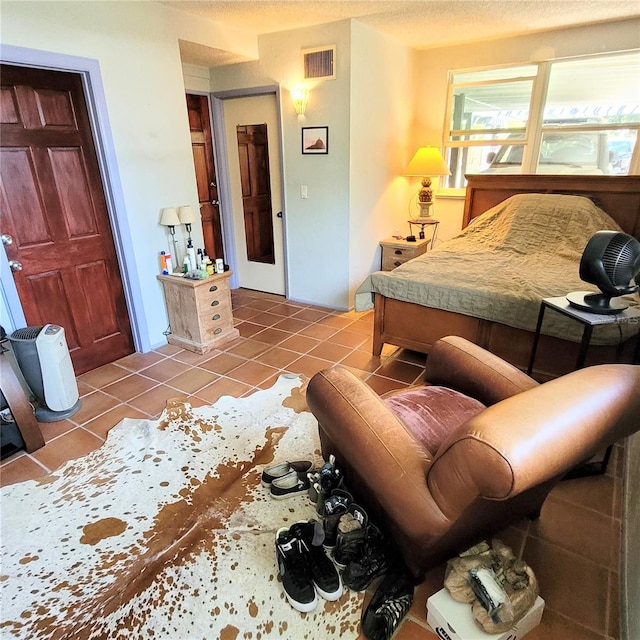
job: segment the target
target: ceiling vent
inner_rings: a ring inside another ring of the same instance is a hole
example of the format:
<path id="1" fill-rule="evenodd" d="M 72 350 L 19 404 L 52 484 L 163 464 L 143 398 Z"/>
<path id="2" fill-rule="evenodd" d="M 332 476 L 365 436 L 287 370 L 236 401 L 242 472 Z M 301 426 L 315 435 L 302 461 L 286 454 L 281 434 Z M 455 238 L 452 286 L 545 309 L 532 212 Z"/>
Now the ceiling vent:
<path id="1" fill-rule="evenodd" d="M 304 79 L 336 79 L 335 68 L 335 62 L 336 46 L 330 46 L 311 49 L 302 49 L 304 72 Z"/>

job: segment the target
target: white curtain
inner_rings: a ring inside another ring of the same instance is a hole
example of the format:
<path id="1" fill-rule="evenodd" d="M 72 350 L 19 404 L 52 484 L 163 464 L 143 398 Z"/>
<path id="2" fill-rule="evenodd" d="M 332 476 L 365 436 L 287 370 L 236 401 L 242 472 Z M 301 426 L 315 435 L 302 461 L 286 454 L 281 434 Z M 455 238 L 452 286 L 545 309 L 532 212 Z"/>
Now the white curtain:
<path id="1" fill-rule="evenodd" d="M 640 132 L 636 139 L 636 141 L 632 155 L 628 172 L 629 175 L 640 175 Z"/>

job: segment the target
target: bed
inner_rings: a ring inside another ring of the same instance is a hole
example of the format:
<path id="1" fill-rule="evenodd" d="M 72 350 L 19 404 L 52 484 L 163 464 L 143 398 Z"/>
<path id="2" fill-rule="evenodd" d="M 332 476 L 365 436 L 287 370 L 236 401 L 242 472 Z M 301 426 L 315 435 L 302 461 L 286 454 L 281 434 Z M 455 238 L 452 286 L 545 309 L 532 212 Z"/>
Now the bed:
<path id="1" fill-rule="evenodd" d="M 527 228 L 531 228 L 531 240 L 523 241 L 496 270 L 504 270 L 511 281 L 522 280 L 522 293 L 513 294 L 511 282 L 501 292 L 493 282 L 481 258 L 460 268 L 450 276 L 444 263 L 460 263 L 458 249 L 459 236 L 390 272 L 377 272 L 368 277 L 356 293 L 356 308 L 361 310 L 371 303 L 374 309 L 373 354 L 379 356 L 384 345 L 389 344 L 428 354 L 433 344 L 444 335 L 460 335 L 494 352 L 522 369 L 526 369 L 529 361 L 541 299 L 594 288 L 580 280 L 578 273 L 579 260 L 590 233 L 617 224 L 621 230 L 640 239 L 640 176 L 550 176 L 520 175 L 514 176 L 468 175 L 461 236 L 479 234 L 478 229 L 484 226 L 480 250 L 487 257 L 502 251 L 494 239 L 499 235 L 508 242 L 511 226 L 496 233 L 484 221 L 489 216 L 500 217 L 504 209 L 520 226 L 520 238 L 528 238 Z M 574 369 L 582 331 L 579 323 L 555 313 L 547 313 L 537 350 L 534 374 L 540 380 L 560 375 Z M 586 364 L 619 360 L 631 361 L 638 332 L 638 326 L 617 323 L 607 329 L 598 327 L 594 333 Z M 579 212 L 586 240 L 581 240 L 579 228 L 566 234 L 548 229 L 557 223 L 551 217 L 542 225 L 536 209 L 517 210 L 521 203 L 539 200 L 548 202 L 550 198 L 538 198 L 537 194 L 553 194 L 552 200 Z M 561 253 L 565 262 L 548 267 L 552 259 L 540 254 L 541 247 L 549 247 L 552 258 Z M 475 299 L 476 290 L 487 288 L 485 301 Z M 632 306 L 640 304 L 638 294 L 626 297 Z M 545 274 L 545 280 L 531 274 Z"/>

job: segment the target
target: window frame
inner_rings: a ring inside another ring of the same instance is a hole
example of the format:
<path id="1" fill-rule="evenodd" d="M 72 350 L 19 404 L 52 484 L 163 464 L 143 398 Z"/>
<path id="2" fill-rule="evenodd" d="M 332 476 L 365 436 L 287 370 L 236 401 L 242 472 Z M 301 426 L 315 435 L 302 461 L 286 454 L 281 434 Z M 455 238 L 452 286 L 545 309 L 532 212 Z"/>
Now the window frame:
<path id="1" fill-rule="evenodd" d="M 544 135 L 550 132 L 601 132 L 615 130 L 636 130 L 636 148 L 640 142 L 640 123 L 585 123 L 554 125 L 544 124 L 544 115 L 553 65 L 588 58 L 613 58 L 620 55 L 639 52 L 638 48 L 623 51 L 600 53 L 587 56 L 577 56 L 532 62 L 449 70 L 448 75 L 447 94 L 442 144 L 443 155 L 448 165 L 451 166 L 452 150 L 477 147 L 491 146 L 491 138 L 479 139 L 455 140 L 456 137 L 470 137 L 479 133 L 489 136 L 496 134 L 521 134 L 523 138 L 514 138 L 512 144 L 524 147 L 520 174 L 538 174 L 539 155 Z M 524 127 L 485 129 L 480 130 L 468 129 L 453 129 L 455 92 L 462 87 L 503 84 L 523 81 L 532 81 L 529 103 L 529 115 Z M 450 196 L 463 195 L 466 188 L 464 173 L 457 178 L 465 184 L 460 187 L 441 187 L 439 195 Z M 465 80 L 455 83 L 456 76 L 483 72 L 496 73 L 497 77 L 485 80 Z M 524 73 L 510 75 L 508 70 L 516 70 L 521 67 L 525 73 L 530 67 L 534 75 Z M 501 70 L 505 73 L 505 77 L 500 77 Z"/>

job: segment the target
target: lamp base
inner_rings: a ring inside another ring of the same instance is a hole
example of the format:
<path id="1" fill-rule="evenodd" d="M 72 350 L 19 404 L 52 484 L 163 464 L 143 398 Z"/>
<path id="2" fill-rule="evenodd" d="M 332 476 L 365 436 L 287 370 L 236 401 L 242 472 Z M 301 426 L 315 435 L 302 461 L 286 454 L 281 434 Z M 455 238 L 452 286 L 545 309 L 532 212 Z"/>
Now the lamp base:
<path id="1" fill-rule="evenodd" d="M 419 218 L 424 218 L 431 219 L 432 217 L 431 212 L 431 208 L 434 204 L 432 200 L 431 202 L 417 202 L 420 210 Z"/>

